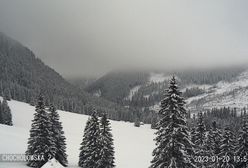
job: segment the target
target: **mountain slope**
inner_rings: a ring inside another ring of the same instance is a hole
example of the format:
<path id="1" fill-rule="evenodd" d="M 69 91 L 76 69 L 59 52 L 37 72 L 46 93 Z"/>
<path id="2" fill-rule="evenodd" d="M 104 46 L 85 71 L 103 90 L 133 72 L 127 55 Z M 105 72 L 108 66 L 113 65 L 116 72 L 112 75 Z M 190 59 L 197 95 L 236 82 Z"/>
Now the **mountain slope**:
<path id="1" fill-rule="evenodd" d="M 182 89 L 189 85 L 193 86 L 194 84 L 197 88 L 198 85 L 213 85 L 221 81 L 229 82 L 243 72 L 246 68 L 246 66 L 232 66 L 234 67 L 199 70 L 195 69 L 184 71 L 166 72 L 146 71 L 142 72 L 130 71 L 122 71 L 112 72 L 107 74 L 94 82 L 88 86 L 85 90 L 100 97 L 106 98 L 106 99 L 120 103 L 124 100 L 135 100 L 142 99 L 139 101 L 145 101 L 141 98 L 147 99 L 151 98 L 152 99 L 150 104 L 154 103 L 154 101 L 159 101 L 161 98 L 163 90 L 167 88 L 167 83 L 171 75 L 172 74 L 176 75 L 179 81 L 180 86 Z"/>
<path id="2" fill-rule="evenodd" d="M 248 70 L 246 70 L 229 82 L 225 81 L 221 81 L 216 84 L 212 85 L 206 89 L 206 93 L 200 95 L 189 99 L 188 100 L 189 107 L 194 108 L 208 109 L 216 107 L 218 108 L 221 107 L 229 107 L 241 109 L 242 108 L 247 107 L 248 97 Z"/>
<path id="3" fill-rule="evenodd" d="M 119 121 L 111 121 L 112 131 L 114 139 L 115 155 L 117 168 L 144 168 L 149 166 L 152 158 L 152 151 L 156 144 L 153 142 L 154 134 L 154 130 L 150 129 L 150 125 L 145 125 L 138 128 L 133 126 L 133 123 L 123 122 Z M 31 121 L 33 118 L 33 114 L 35 110 L 35 107 L 18 101 L 11 100 L 8 103 L 11 109 L 13 117 L 13 127 L 2 125 L 0 123 L 0 135 L 1 139 L 0 148 L 1 153 L 13 154 L 17 153 L 22 154 L 26 151 L 27 145 L 27 140 L 29 136 L 29 130 L 31 126 Z M 78 168 L 77 164 L 78 160 L 80 144 L 82 140 L 83 136 L 83 130 L 85 126 L 88 116 L 63 111 L 59 111 L 60 118 L 65 132 L 67 147 L 67 151 L 69 164 L 69 168 Z M 25 164 L 25 162 L 18 163 L 16 162 L 0 162 L 0 167 L 9 168 L 28 168 Z"/>
<path id="4" fill-rule="evenodd" d="M 114 71 L 105 75 L 94 82 L 85 89 L 87 91 L 98 96 L 103 97 L 114 102 L 119 102 L 123 100 L 128 94 L 131 88 L 132 88 L 138 85 L 145 84 L 148 79 L 148 75 L 146 72 L 128 71 Z"/>
<path id="5" fill-rule="evenodd" d="M 43 63 L 40 59 L 36 58 L 32 51 L 27 48 L 23 46 L 18 42 L 8 37 L 2 33 L 0 33 L 0 95 L 4 95 L 20 101 L 27 102 L 33 104 L 38 94 L 41 93 L 44 95 L 47 101 L 46 104 L 52 103 L 56 105 L 59 109 L 63 109 L 74 112 L 87 114 L 92 105 L 99 109 L 99 110 L 108 112 L 113 119 L 124 120 L 131 120 L 127 117 L 128 113 L 126 109 L 119 106 L 109 101 L 99 98 L 92 96 L 86 92 L 76 87 L 68 82 L 54 70 Z"/>
<path id="6" fill-rule="evenodd" d="M 139 74 L 136 72 L 128 71 L 128 73 L 122 72 L 109 73 L 94 82 L 85 89 L 90 92 L 90 93 L 118 103 L 121 105 L 138 112 L 133 116 L 146 123 L 150 123 L 154 117 L 154 111 L 158 111 L 159 107 L 159 103 L 163 95 L 163 91 L 167 88 L 167 82 L 173 73 L 177 78 L 183 95 L 188 102 L 187 106 L 194 111 L 205 110 L 203 109 L 214 107 L 233 106 L 243 106 L 244 104 L 238 105 L 240 101 L 244 103 L 247 98 L 243 95 L 245 94 L 246 86 L 242 85 L 242 89 L 238 90 L 239 87 L 234 88 L 224 93 L 220 94 L 213 88 L 221 86 L 221 88 L 228 84 L 233 85 L 232 83 L 243 75 L 246 70 L 247 70 L 247 66 L 243 65 L 240 66 L 224 67 L 220 68 L 200 70 L 193 70 L 171 72 L 155 71 L 143 71 L 144 78 L 139 79 Z M 237 80 L 235 85 L 240 86 L 236 83 L 242 82 L 243 78 Z M 236 94 L 236 99 L 229 97 Z M 243 83 L 247 83 L 244 80 Z"/>

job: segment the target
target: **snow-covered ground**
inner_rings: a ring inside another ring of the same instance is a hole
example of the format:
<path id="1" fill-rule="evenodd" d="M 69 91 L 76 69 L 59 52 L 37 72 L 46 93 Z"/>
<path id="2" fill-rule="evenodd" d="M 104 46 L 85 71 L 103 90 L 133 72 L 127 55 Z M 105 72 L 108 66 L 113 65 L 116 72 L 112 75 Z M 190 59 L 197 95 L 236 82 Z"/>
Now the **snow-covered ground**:
<path id="1" fill-rule="evenodd" d="M 248 70 L 246 70 L 230 82 L 227 82 L 221 81 L 214 85 L 210 86 L 204 86 L 207 93 L 197 96 L 188 99 L 187 102 L 190 103 L 195 100 L 204 99 L 202 102 L 203 102 L 201 106 L 204 108 L 222 107 L 226 106 L 240 108 L 247 107 L 248 97 Z"/>
<path id="2" fill-rule="evenodd" d="M 49 160 L 47 163 L 42 166 L 42 168 L 63 168 L 63 167 L 57 160 L 53 158 L 54 159 Z"/>
<path id="3" fill-rule="evenodd" d="M 207 97 L 207 94 L 205 93 L 200 95 L 192 97 L 191 97 L 187 99 L 186 100 L 187 105 L 188 104 L 192 102 L 193 101 L 198 100 L 202 98 Z"/>
<path id="4" fill-rule="evenodd" d="M 216 86 L 216 93 L 219 94 L 232 91 L 236 89 L 243 88 L 243 87 L 247 87 L 248 85 L 248 70 L 246 71 L 245 71 L 238 76 L 235 81 L 228 83 L 230 82 L 222 82 L 224 81 L 219 82 Z"/>
<path id="5" fill-rule="evenodd" d="M 124 122 L 116 121 L 111 121 L 113 131 L 112 132 L 114 137 L 115 155 L 117 168 L 144 168 L 149 167 L 152 156 L 152 151 L 155 147 L 154 138 L 154 130 L 150 129 L 150 125 L 144 125 L 139 128 L 133 126 L 133 123 Z M 13 101 L 8 102 L 12 112 L 14 126 L 10 127 L 11 126 L 0 125 L 0 135 L 1 139 L 0 148 L 0 153 L 9 154 L 24 154 L 26 150 L 27 146 L 27 140 L 29 136 L 29 130 L 31 126 L 31 122 L 35 108 L 25 103 L 20 102 L 12 100 Z M 63 111 L 59 111 L 59 112 L 64 129 L 67 140 L 67 151 L 69 163 L 69 168 L 77 167 L 79 152 L 80 143 L 82 142 L 83 132 L 88 116 Z M 12 163 L 0 162 L 0 168 L 20 168 L 18 167 L 26 168 L 25 164 L 24 162 L 16 163 Z"/>

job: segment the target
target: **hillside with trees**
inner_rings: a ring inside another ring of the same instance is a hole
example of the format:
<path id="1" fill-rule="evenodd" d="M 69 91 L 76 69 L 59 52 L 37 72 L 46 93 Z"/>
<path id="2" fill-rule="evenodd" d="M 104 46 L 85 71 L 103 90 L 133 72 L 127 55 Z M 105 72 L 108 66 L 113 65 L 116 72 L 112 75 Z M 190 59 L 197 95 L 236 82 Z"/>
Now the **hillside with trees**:
<path id="1" fill-rule="evenodd" d="M 0 96 L 6 95 L 5 96 L 8 100 L 12 99 L 20 101 L 29 103 L 33 106 L 39 93 L 43 94 L 46 101 L 45 104 L 48 105 L 52 103 L 59 109 L 84 114 L 88 114 L 89 108 L 93 105 L 100 111 L 108 111 L 109 115 L 111 119 L 122 120 L 132 120 L 128 115 L 128 110 L 102 98 L 98 98 L 91 95 L 66 81 L 63 77 L 54 70 L 48 66 L 43 63 L 39 58 L 35 57 L 34 53 L 29 49 L 18 42 L 5 35 L 2 33 L 0 33 Z"/>
<path id="2" fill-rule="evenodd" d="M 125 97 L 127 97 L 129 93 L 130 89 L 131 89 L 136 86 L 145 84 L 148 80 L 149 74 L 145 72 L 129 71 L 114 71 L 105 75 L 97 80 L 87 87 L 86 88 L 85 90 L 93 94 L 100 91 L 100 96 L 114 102 L 121 103 Z"/>

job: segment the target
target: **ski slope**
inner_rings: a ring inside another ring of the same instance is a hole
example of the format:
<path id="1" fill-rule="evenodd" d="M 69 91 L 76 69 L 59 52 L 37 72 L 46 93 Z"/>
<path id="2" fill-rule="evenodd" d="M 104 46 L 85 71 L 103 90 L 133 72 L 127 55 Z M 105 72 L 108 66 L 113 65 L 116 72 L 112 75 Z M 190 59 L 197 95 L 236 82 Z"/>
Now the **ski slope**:
<path id="1" fill-rule="evenodd" d="M 134 127 L 132 123 L 117 121 L 111 121 L 112 131 L 114 138 L 116 168 L 142 168 L 149 167 L 152 156 L 152 151 L 155 147 L 154 136 L 154 130 L 150 129 L 150 125 L 146 125 L 139 127 L 141 128 Z M 0 135 L 1 139 L 0 148 L 0 153 L 9 154 L 24 154 L 26 150 L 27 146 L 27 142 L 29 135 L 29 131 L 31 126 L 31 122 L 35 108 L 25 103 L 20 102 L 12 100 L 8 102 L 12 112 L 13 118 L 13 122 L 14 126 L 8 126 L 0 124 Z M 88 116 L 63 111 L 59 111 L 60 116 L 64 129 L 67 140 L 67 151 L 69 164 L 69 168 L 77 168 L 80 144 L 83 136 L 83 132 Z M 25 162 L 15 163 L 0 162 L 0 168 L 26 168 Z"/>

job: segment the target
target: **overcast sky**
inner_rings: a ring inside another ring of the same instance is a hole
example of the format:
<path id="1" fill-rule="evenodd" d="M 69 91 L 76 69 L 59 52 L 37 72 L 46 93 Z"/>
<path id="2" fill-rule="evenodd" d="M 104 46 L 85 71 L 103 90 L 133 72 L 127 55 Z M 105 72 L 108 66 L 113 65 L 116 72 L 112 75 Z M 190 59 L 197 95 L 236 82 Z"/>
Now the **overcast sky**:
<path id="1" fill-rule="evenodd" d="M 113 69 L 136 68 L 169 69 L 195 67 L 210 67 L 244 63 L 248 61 L 248 0 L 179 0 L 89 0 L 0 0 L 0 30 L 10 36 L 16 39 L 33 50 L 37 57 L 41 58 L 47 64 L 66 77 L 72 76 L 101 75 Z"/>

